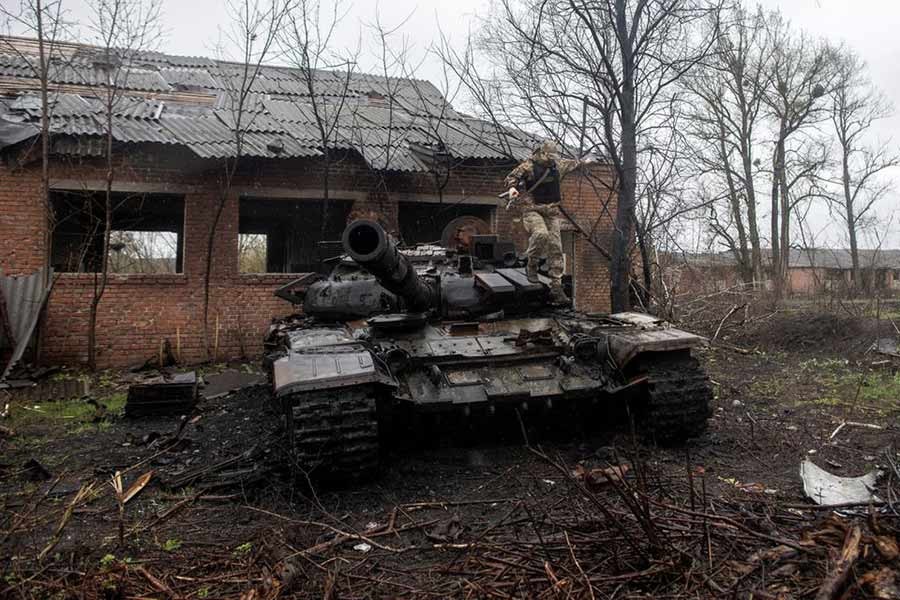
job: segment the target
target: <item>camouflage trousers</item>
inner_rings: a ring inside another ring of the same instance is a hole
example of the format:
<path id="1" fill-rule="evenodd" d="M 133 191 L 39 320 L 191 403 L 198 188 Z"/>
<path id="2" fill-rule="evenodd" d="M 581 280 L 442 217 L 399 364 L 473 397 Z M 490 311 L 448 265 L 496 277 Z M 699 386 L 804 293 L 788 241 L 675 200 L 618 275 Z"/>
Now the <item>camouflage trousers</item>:
<path id="1" fill-rule="evenodd" d="M 559 209 L 557 204 L 535 204 L 531 202 L 521 204 L 523 226 L 529 235 L 528 245 L 526 253 L 530 264 L 537 264 L 541 257 L 545 257 L 549 276 L 556 283 L 560 282 L 564 271 L 564 257 L 560 232 Z"/>

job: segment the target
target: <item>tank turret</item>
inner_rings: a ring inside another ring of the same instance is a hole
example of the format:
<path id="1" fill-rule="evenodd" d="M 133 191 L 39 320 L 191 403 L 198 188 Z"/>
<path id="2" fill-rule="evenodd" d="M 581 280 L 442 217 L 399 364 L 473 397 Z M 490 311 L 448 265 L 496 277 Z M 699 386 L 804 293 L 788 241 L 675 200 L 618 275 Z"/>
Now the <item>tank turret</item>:
<path id="1" fill-rule="evenodd" d="M 344 249 L 355 262 L 377 279 L 383 288 L 402 299 L 410 312 L 423 312 L 439 306 L 439 293 L 435 287 L 417 274 L 408 257 L 401 253 L 385 231 L 378 223 L 368 220 L 356 220 L 345 229 L 342 238 Z"/>

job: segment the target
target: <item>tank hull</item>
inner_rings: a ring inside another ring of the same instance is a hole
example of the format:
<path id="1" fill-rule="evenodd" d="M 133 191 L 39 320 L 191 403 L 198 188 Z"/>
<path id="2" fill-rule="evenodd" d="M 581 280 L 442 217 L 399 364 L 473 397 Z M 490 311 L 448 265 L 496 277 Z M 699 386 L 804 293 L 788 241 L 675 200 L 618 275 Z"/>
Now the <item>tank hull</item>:
<path id="1" fill-rule="evenodd" d="M 435 321 L 406 330 L 393 321 L 388 331 L 364 321 L 325 325 L 312 321 L 283 333 L 284 353 L 272 362 L 272 390 L 291 434 L 288 443 L 296 466 L 306 472 L 348 481 L 373 475 L 378 459 L 378 435 L 416 436 L 416 415 L 446 415 L 454 421 L 519 412 L 534 415 L 565 414 L 572 415 L 571 432 L 580 427 L 575 407 L 592 407 L 592 415 L 632 410 L 643 433 L 661 444 L 679 443 L 703 433 L 710 410 L 711 386 L 690 351 L 705 340 L 645 316 L 589 316 L 570 311 L 550 311 L 532 317 L 481 322 Z"/>

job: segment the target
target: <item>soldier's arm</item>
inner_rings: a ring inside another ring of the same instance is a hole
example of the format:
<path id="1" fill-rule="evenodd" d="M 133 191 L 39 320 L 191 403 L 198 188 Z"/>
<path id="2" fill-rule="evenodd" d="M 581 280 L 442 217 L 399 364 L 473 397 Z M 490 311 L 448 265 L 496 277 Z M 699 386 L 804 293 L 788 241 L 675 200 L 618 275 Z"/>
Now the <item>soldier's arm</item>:
<path id="1" fill-rule="evenodd" d="M 525 178 L 526 174 L 532 171 L 533 167 L 532 159 L 527 159 L 521 163 L 506 176 L 505 183 L 506 187 L 520 187 Z M 524 189 L 519 191 L 524 193 Z"/>
<path id="2" fill-rule="evenodd" d="M 560 179 L 564 178 L 580 167 L 584 165 L 586 161 L 570 159 L 558 159 L 556 161 Z"/>

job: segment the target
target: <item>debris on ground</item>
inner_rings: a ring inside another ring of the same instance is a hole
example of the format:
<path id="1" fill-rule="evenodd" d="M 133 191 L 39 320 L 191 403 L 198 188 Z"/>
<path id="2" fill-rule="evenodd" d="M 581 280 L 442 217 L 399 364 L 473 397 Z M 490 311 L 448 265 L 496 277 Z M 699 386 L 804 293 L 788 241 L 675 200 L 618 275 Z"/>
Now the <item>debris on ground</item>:
<path id="1" fill-rule="evenodd" d="M 25 479 L 32 481 L 45 481 L 52 478 L 52 473 L 42 464 L 34 458 L 30 458 L 22 465 L 22 473 Z"/>
<path id="2" fill-rule="evenodd" d="M 575 479 L 591 486 L 601 486 L 606 484 L 623 480 L 630 469 L 628 464 L 598 468 L 589 469 L 580 464 L 575 467 L 572 474 Z"/>
<path id="3" fill-rule="evenodd" d="M 8 392 L 13 400 L 29 404 L 38 404 L 51 401 L 62 401 L 85 397 L 90 394 L 90 384 L 88 379 L 84 378 L 66 378 L 68 379 L 52 380 L 15 379 L 0 384 L 0 390 L 4 386 L 8 386 Z"/>
<path id="4" fill-rule="evenodd" d="M 817 504 L 824 506 L 832 506 L 852 504 L 864 505 L 870 502 L 881 502 L 874 494 L 874 490 L 880 475 L 880 471 L 873 471 L 863 476 L 857 477 L 842 477 L 836 476 L 821 468 L 807 458 L 801 463 L 800 474 L 803 483 L 804 493 Z"/>
<path id="5" fill-rule="evenodd" d="M 204 491 L 231 489 L 248 490 L 261 482 L 269 472 L 269 468 L 265 463 L 265 452 L 258 446 L 254 446 L 240 454 L 229 457 L 217 462 L 181 472 L 168 479 L 164 484 L 171 489 L 181 489 L 189 486 Z"/>
<path id="6" fill-rule="evenodd" d="M 701 354 L 718 388 L 709 434 L 681 448 L 656 447 L 619 432 L 593 432 L 560 439 L 534 434 L 523 448 L 520 423 L 510 426 L 511 436 L 492 427 L 465 449 L 426 438 L 411 450 L 389 448 L 376 481 L 344 483 L 334 490 L 310 483 L 285 465 L 280 449 L 285 434 L 278 414 L 268 409 L 269 390 L 258 385 L 199 402 L 188 415 L 119 419 L 112 410 L 100 424 L 88 409 L 69 417 L 10 400 L 13 412 L 2 423 L 16 429 L 17 438 L 0 438 L 4 457 L 0 469 L 0 597 L 53 597 L 72 589 L 87 600 L 116 597 L 224 598 L 330 597 L 479 598 L 659 598 L 709 600 L 724 598 L 855 598 L 900 599 L 900 517 L 890 507 L 900 496 L 900 407 L 896 402 L 899 381 L 890 369 L 870 370 L 862 355 L 845 354 L 844 336 L 853 333 L 869 347 L 875 329 L 846 323 L 833 339 L 827 331 L 816 334 L 835 352 L 810 356 L 809 346 L 769 353 L 760 323 L 797 324 L 810 331 L 807 318 L 777 316 L 745 326 L 758 334 L 737 340 L 761 351 L 743 355 L 712 346 Z M 876 462 L 885 473 L 870 491 L 874 510 L 820 505 L 805 498 L 796 457 L 808 457 L 832 473 L 867 474 Z M 91 393 L 98 404 L 158 372 L 107 374 Z M 21 465 L 33 457 L 50 475 L 30 483 Z M 109 482 L 120 472 L 123 499 L 132 488 L 142 490 L 120 506 Z M 729 320 L 718 337 L 734 339 L 739 327 Z"/>
<path id="7" fill-rule="evenodd" d="M 267 379 L 264 373 L 249 372 L 236 370 L 227 370 L 216 374 L 204 375 L 205 384 L 202 389 L 201 393 L 204 399 L 210 400 L 223 397 L 238 390 L 266 383 Z"/>
<path id="8" fill-rule="evenodd" d="M 192 412 L 196 404 L 198 385 L 196 372 L 190 372 L 171 374 L 164 374 L 130 386 L 124 413 L 129 417 L 140 417 L 154 415 L 183 415 Z"/>
<path id="9" fill-rule="evenodd" d="M 900 338 L 892 337 L 888 338 L 878 338 L 872 346 L 871 350 L 877 353 L 900 359 Z"/>

